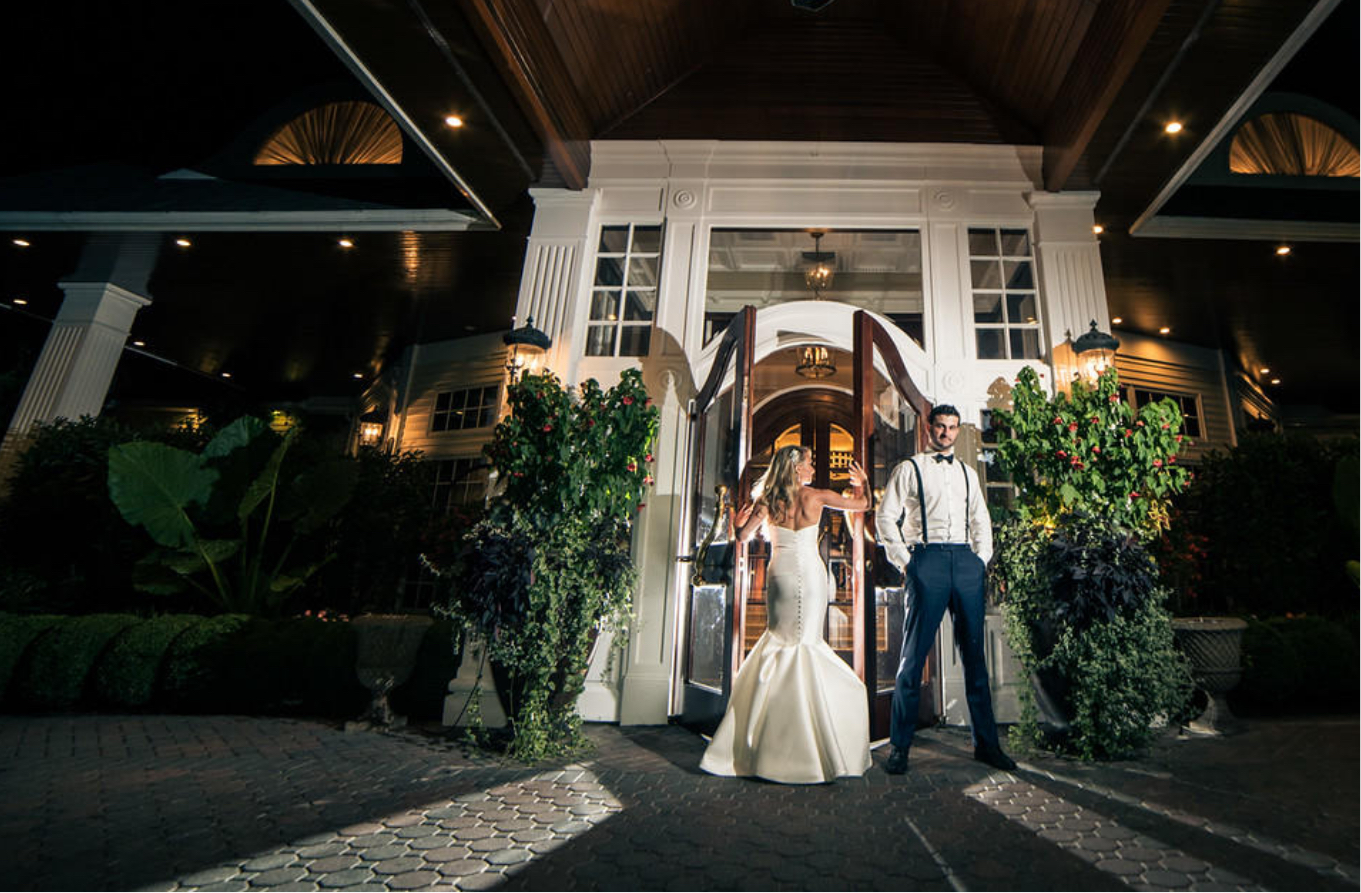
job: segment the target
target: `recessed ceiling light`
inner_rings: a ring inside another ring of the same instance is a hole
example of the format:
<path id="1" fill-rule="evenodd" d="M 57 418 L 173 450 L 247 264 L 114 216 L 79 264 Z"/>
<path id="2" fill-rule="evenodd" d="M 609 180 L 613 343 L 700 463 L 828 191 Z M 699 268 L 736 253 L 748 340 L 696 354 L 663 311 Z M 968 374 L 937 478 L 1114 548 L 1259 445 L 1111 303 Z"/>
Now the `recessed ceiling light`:
<path id="1" fill-rule="evenodd" d="M 457 129 L 463 127 L 465 123 L 461 117 L 457 115 L 449 115 L 444 120 L 444 122 L 448 127 Z"/>
<path id="2" fill-rule="evenodd" d="M 228 372 L 222 372 L 220 377 L 226 378 L 230 378 L 232 377 L 232 373 Z"/>
<path id="3" fill-rule="evenodd" d="M 145 347 L 145 342 L 141 340 L 136 340 L 132 342 L 133 346 L 138 347 Z"/>
<path id="4" fill-rule="evenodd" d="M 21 248 L 25 248 L 30 247 L 31 243 L 27 240 L 22 238 L 14 238 L 12 241 L 14 245 Z"/>
<path id="5" fill-rule="evenodd" d="M 14 298 L 12 303 L 19 306 L 27 305 L 28 303 L 27 299 L 21 298 Z"/>
<path id="6" fill-rule="evenodd" d="M 1159 328 L 1159 333 L 1165 335 L 1170 333 L 1170 327 L 1164 326 Z"/>
<path id="7" fill-rule="evenodd" d="M 1098 235 L 1104 233 L 1104 227 L 1098 224 L 1097 225 L 1093 225 L 1092 229 L 1093 233 Z"/>
<path id="8" fill-rule="evenodd" d="M 338 240 L 338 244 L 341 248 L 350 249 L 354 247 L 354 243 L 351 239 L 347 238 L 341 238 Z"/>
<path id="9" fill-rule="evenodd" d="M 1164 129 L 1167 134 L 1177 134 L 1183 129 L 1183 125 L 1179 122 L 1174 120 L 1175 121 L 1170 121 L 1165 124 Z"/>
<path id="10" fill-rule="evenodd" d="M 1123 318 L 1118 316 L 1111 319 L 1111 323 L 1114 325 L 1118 325 L 1123 323 Z"/>
<path id="11" fill-rule="evenodd" d="M 1285 256 L 1290 254 L 1292 249 L 1289 245 L 1282 245 L 1275 248 L 1275 253 L 1279 256 Z"/>
<path id="12" fill-rule="evenodd" d="M 1265 375 L 1270 373 L 1270 367 L 1263 367 L 1259 369 L 1259 374 Z"/>
<path id="13" fill-rule="evenodd" d="M 357 372 L 353 373 L 352 377 L 355 379 L 361 379 L 365 376 L 361 373 Z"/>
<path id="14" fill-rule="evenodd" d="M 1281 383 L 1281 379 L 1277 378 L 1271 378 L 1270 383 L 1274 385 L 1278 385 Z"/>
<path id="15" fill-rule="evenodd" d="M 183 248 L 191 247 L 192 243 L 188 238 L 181 237 L 175 240 L 175 244 L 180 247 Z"/>

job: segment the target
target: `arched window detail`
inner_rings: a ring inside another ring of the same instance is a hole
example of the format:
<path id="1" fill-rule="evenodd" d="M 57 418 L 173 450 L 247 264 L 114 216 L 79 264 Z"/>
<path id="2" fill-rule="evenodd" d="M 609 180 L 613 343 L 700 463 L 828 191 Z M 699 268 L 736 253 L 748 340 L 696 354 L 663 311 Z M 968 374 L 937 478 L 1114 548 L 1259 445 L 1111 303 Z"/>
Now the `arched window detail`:
<path id="1" fill-rule="evenodd" d="M 397 164 L 402 161 L 402 137 L 394 121 L 380 107 L 368 102 L 346 101 L 326 104 L 298 116 L 279 129 L 266 141 L 253 160 L 255 165 Z"/>
<path id="2" fill-rule="evenodd" d="M 1338 131 L 1316 119 L 1297 113 L 1267 113 L 1247 122 L 1237 131 L 1230 148 L 1230 171 L 1237 174 L 1335 177 L 1358 177 L 1361 173 L 1361 160 L 1358 156 L 1358 148 Z"/>

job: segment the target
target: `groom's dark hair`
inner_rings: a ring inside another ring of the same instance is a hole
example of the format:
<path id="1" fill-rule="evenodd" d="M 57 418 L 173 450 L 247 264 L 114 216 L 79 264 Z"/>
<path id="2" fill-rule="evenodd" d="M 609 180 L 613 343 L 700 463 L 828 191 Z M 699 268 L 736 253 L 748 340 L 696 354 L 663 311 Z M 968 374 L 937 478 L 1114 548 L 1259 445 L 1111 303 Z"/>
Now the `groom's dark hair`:
<path id="1" fill-rule="evenodd" d="M 934 407 L 930 412 L 928 418 L 928 424 L 934 423 L 937 418 L 941 416 L 953 416 L 957 418 L 962 418 L 957 408 L 949 404 L 941 404 Z"/>

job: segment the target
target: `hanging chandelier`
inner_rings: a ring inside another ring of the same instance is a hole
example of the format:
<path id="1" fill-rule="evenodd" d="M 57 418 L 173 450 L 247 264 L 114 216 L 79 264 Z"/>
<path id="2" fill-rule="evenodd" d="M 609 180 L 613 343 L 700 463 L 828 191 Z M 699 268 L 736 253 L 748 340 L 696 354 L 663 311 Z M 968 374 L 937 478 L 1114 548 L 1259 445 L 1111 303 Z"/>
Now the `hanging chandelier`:
<path id="1" fill-rule="evenodd" d="M 795 370 L 798 375 L 815 380 L 830 377 L 836 373 L 836 367 L 828 348 L 821 346 L 806 346 L 799 349 L 799 362 L 796 366 Z"/>
<path id="2" fill-rule="evenodd" d="M 834 252 L 823 252 L 820 248 L 820 241 L 825 233 L 813 231 L 814 248 L 813 252 L 803 252 L 802 257 L 806 265 L 804 275 L 806 285 L 813 293 L 815 299 L 820 299 L 823 292 L 830 289 L 835 275 L 835 266 L 836 256 Z"/>

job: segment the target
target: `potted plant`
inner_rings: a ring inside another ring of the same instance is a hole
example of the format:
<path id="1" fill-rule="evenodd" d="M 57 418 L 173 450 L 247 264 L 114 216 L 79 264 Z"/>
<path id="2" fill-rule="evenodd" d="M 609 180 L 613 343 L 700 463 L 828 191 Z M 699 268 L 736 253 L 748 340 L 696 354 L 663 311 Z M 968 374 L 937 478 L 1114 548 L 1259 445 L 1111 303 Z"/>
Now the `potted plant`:
<path id="1" fill-rule="evenodd" d="M 1046 395 L 1029 367 L 1021 372 L 1012 391 L 1013 409 L 994 414 L 999 430 L 998 459 L 1017 485 L 1016 514 L 999 529 L 997 567 L 1009 640 L 1029 676 L 1017 743 L 1048 743 L 1086 758 L 1116 758 L 1136 752 L 1150 740 L 1152 726 L 1180 712 L 1190 690 L 1184 663 L 1175 648 L 1164 588 L 1146 546 L 1168 522 L 1168 498 L 1186 485 L 1190 475 L 1175 462 L 1180 443 L 1180 411 L 1171 400 L 1150 404 L 1137 414 L 1121 399 L 1116 372 L 1110 368 L 1093 383 L 1074 382 L 1071 394 Z"/>
<path id="2" fill-rule="evenodd" d="M 629 615 L 636 574 L 631 557 L 631 526 L 652 476 L 647 472 L 659 416 L 647 396 L 638 370 L 626 370 L 617 385 L 606 392 L 592 379 L 571 392 L 551 374 L 525 375 L 508 388 L 511 414 L 498 425 L 485 452 L 495 469 L 498 491 L 467 535 L 461 573 L 453 578 L 446 611 L 485 641 L 512 736 L 510 755 L 529 762 L 578 745 L 580 720 L 575 708 L 595 637 L 603 626 L 621 627 Z"/>

